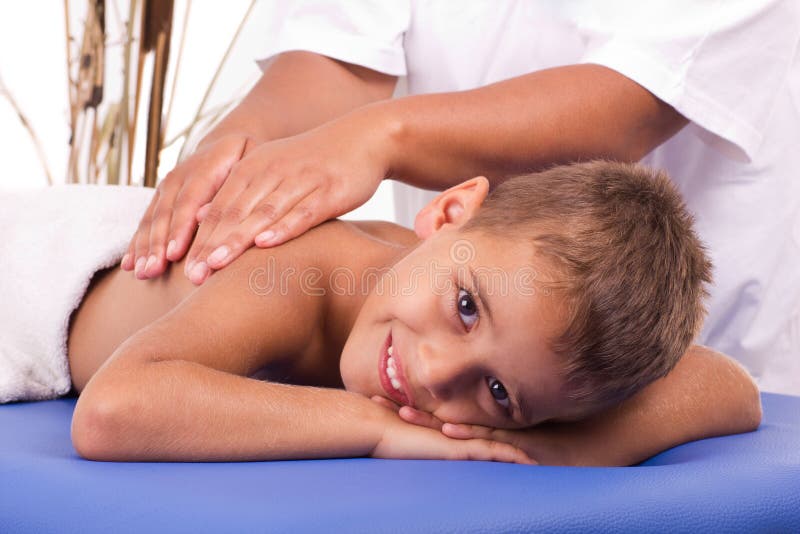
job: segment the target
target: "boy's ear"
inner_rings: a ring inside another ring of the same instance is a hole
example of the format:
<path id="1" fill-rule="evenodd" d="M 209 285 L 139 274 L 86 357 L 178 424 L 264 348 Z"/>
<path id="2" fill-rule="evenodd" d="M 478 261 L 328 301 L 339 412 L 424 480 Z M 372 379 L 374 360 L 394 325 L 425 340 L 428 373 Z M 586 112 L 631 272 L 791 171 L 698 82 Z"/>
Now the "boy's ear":
<path id="1" fill-rule="evenodd" d="M 461 226 L 476 213 L 487 196 L 489 189 L 489 180 L 483 176 L 477 176 L 452 187 L 441 193 L 420 211 L 415 218 L 414 229 L 419 238 L 426 239 L 446 225 Z"/>

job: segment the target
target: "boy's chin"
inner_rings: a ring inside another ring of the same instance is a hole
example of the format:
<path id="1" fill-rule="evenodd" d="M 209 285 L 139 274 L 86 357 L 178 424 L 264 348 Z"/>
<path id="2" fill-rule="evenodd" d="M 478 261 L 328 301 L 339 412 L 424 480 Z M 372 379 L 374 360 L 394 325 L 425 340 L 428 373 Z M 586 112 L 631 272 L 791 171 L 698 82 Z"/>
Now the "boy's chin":
<path id="1" fill-rule="evenodd" d="M 344 351 L 340 360 L 340 374 L 345 390 L 358 393 L 363 393 L 363 387 L 359 387 L 360 383 L 359 376 L 354 367 L 358 362 L 353 361 L 352 357 L 348 357 L 347 351 Z"/>

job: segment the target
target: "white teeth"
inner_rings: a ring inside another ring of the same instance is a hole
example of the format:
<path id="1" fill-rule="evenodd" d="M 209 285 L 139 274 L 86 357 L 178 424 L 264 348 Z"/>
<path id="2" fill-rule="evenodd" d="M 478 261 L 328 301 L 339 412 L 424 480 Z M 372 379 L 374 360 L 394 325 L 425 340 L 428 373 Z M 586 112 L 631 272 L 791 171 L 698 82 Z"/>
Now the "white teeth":
<path id="1" fill-rule="evenodd" d="M 390 380 L 392 385 L 396 390 L 401 391 L 401 384 L 397 377 L 398 374 L 395 365 L 395 361 L 392 355 L 392 346 L 389 346 L 387 350 L 389 356 L 386 363 L 386 372 Z"/>

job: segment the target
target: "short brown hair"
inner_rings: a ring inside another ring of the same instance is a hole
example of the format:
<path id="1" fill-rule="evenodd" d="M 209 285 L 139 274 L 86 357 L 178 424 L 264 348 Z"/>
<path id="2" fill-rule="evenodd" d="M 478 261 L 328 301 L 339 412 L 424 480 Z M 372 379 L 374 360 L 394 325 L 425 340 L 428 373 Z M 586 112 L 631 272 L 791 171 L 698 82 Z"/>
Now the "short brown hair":
<path id="1" fill-rule="evenodd" d="M 640 165 L 598 160 L 554 167 L 541 172 L 513 177 L 502 182 L 491 192 L 476 215 L 462 227 L 462 231 L 479 231 L 531 240 L 538 258 L 545 258 L 557 281 L 551 286 L 565 297 L 567 326 L 550 344 L 553 351 L 565 359 L 564 376 L 569 398 L 587 406 L 604 406 L 626 399 L 654 380 L 664 376 L 674 367 L 700 329 L 705 312 L 703 301 L 707 294 L 705 285 L 711 282 L 711 264 L 693 227 L 693 218 L 666 173 Z"/>

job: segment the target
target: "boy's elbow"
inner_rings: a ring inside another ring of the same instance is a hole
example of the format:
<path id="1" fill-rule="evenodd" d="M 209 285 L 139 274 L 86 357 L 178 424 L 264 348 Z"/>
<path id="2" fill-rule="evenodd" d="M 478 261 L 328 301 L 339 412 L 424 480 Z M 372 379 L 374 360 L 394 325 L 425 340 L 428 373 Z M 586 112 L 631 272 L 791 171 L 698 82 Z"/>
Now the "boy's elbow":
<path id="1" fill-rule="evenodd" d="M 744 432 L 755 431 L 761 424 L 763 413 L 760 392 L 757 385 L 750 375 L 747 373 L 748 384 L 746 387 L 747 391 L 746 398 L 746 412 L 743 418 Z"/>
<path id="2" fill-rule="evenodd" d="M 119 441 L 120 431 L 120 422 L 124 411 L 118 398 L 114 396 L 98 396 L 94 398 L 86 398 L 83 394 L 79 399 L 73 414 L 71 429 L 71 437 L 73 446 L 78 454 L 87 460 L 102 461 L 119 461 L 120 452 L 115 442 Z"/>
<path id="3" fill-rule="evenodd" d="M 733 376 L 733 380 L 729 381 L 731 385 L 736 385 L 737 394 L 736 396 L 739 400 L 738 416 L 736 419 L 739 426 L 737 432 L 749 432 L 754 431 L 760 426 L 763 414 L 761 400 L 761 395 L 758 387 L 755 381 L 748 371 L 738 362 L 728 357 L 728 370 Z"/>

